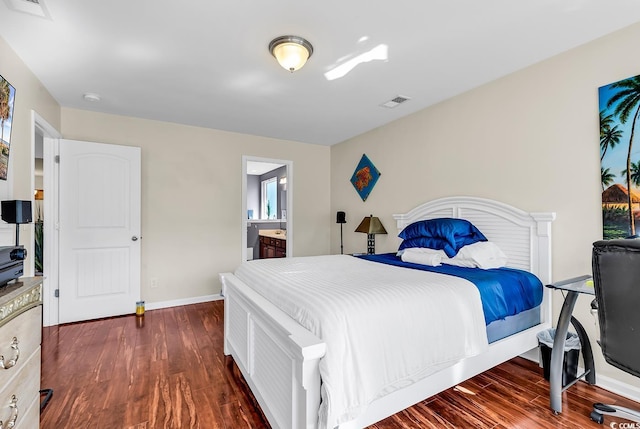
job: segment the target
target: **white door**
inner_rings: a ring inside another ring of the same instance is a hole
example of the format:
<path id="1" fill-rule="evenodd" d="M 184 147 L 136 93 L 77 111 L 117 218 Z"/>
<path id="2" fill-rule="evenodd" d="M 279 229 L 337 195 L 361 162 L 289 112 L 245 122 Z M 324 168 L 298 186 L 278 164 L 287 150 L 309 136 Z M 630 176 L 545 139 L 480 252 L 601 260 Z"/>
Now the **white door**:
<path id="1" fill-rule="evenodd" d="M 59 322 L 64 323 L 132 313 L 135 311 L 135 302 L 140 298 L 140 240 L 141 152 L 139 148 L 60 139 L 59 180 L 59 229 L 60 244 L 59 265 Z"/>

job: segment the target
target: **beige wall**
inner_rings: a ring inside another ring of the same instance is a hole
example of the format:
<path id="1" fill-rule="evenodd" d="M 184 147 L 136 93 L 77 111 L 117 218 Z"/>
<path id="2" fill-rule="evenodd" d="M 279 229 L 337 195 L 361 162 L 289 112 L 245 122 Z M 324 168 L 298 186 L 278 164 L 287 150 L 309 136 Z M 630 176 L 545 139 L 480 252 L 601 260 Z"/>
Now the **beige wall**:
<path id="1" fill-rule="evenodd" d="M 59 129 L 60 125 L 60 106 L 46 89 L 2 38 L 0 38 L 0 74 L 14 87 L 16 91 L 11 140 L 10 157 L 10 174 L 13 180 L 14 199 L 31 199 L 31 171 L 30 166 L 33 158 L 31 113 L 33 109 L 52 126 Z M 0 182 L 0 188 L 4 184 Z"/>
<path id="2" fill-rule="evenodd" d="M 233 270 L 240 263 L 242 218 L 241 205 L 242 156 L 247 155 L 293 161 L 293 251 L 296 256 L 324 254 L 329 251 L 329 172 L 330 148 L 175 124 L 62 108 L 62 130 L 63 138 L 142 147 L 142 298 L 149 303 L 210 295 L 220 292 L 218 273 Z M 150 278 L 158 279 L 158 288 L 150 288 Z"/>
<path id="3" fill-rule="evenodd" d="M 60 124 L 60 107 L 55 100 L 9 46 L 0 37 L 0 74 L 16 89 L 11 137 L 10 160 L 7 181 L 0 181 L 0 200 L 10 199 L 29 200 L 33 199 L 32 188 L 31 166 L 33 162 L 33 142 L 32 111 L 36 112 L 54 127 L 59 128 Z M 32 257 L 33 253 L 32 238 L 33 225 L 22 225 L 20 231 L 20 242 L 27 248 L 28 258 L 25 264 L 29 268 L 33 264 Z M 14 226 L 0 222 L 0 234 L 2 238 L 2 245 L 9 245 L 14 244 Z M 27 267 L 25 272 L 32 272 Z"/>
<path id="4" fill-rule="evenodd" d="M 366 247 L 365 237 L 353 231 L 362 217 L 371 213 L 380 217 L 390 235 L 377 237 L 377 251 L 394 251 L 399 243 L 391 214 L 404 212 L 423 202 L 443 196 L 466 195 L 496 199 L 529 211 L 554 211 L 558 215 L 553 227 L 553 278 L 558 280 L 591 272 L 590 255 L 592 242 L 602 238 L 600 186 L 598 87 L 640 73 L 640 57 L 634 54 L 640 35 L 639 24 L 540 63 L 333 147 L 331 151 L 331 178 L 332 212 L 346 210 L 348 223 L 345 227 L 345 252 L 364 251 Z M 348 181 L 359 159 L 365 152 L 383 174 L 367 201 L 362 202 Z M 588 330 L 592 341 L 596 338 L 594 319 L 588 311 L 590 299 L 586 295 L 578 301 L 575 313 Z M 593 342 L 599 373 L 640 385 L 639 381 L 605 364 L 597 345 Z M 332 253 L 339 253 L 339 228 L 332 228 Z M 558 314 L 562 298 L 558 293 L 554 298 L 555 318 Z"/>

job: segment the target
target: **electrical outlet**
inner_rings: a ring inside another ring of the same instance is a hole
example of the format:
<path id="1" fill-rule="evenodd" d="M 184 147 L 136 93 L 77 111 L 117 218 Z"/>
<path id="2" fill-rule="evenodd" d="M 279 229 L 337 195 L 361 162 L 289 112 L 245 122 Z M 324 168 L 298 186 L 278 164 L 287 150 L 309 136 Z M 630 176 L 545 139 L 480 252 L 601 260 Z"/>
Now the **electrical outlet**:
<path id="1" fill-rule="evenodd" d="M 158 279 L 156 278 L 151 278 L 150 281 L 150 287 L 153 288 L 157 288 L 158 286 Z"/>

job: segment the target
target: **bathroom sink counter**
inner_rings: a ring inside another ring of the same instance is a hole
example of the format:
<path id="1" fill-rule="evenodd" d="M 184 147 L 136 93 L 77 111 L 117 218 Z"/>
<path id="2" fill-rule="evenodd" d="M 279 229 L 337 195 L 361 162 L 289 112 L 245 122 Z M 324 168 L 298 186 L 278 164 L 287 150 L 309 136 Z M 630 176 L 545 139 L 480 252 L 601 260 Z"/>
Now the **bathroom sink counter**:
<path id="1" fill-rule="evenodd" d="M 285 240 L 286 240 L 286 230 L 276 229 L 263 229 L 258 232 L 259 236 L 262 236 L 276 239 Z"/>

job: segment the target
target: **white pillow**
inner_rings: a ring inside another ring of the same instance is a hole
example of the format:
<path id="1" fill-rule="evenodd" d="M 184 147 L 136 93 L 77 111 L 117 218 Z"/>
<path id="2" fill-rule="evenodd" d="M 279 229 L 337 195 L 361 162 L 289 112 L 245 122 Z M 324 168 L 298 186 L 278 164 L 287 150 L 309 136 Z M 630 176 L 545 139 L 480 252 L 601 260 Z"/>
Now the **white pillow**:
<path id="1" fill-rule="evenodd" d="M 445 258 L 441 262 L 451 265 L 466 267 L 476 267 L 485 269 L 505 267 L 508 258 L 495 243 L 487 241 L 482 242 L 477 242 L 469 245 L 463 246 L 453 258 Z"/>
<path id="2" fill-rule="evenodd" d="M 477 268 L 477 263 L 474 261 L 470 259 L 463 258 L 456 254 L 457 255 L 452 258 L 443 258 L 442 263 L 449 265 L 459 266 L 460 267 L 473 268 Z"/>
<path id="3" fill-rule="evenodd" d="M 448 259 L 444 251 L 427 248 L 406 248 L 398 253 L 401 258 L 404 262 L 433 266 L 439 266 L 444 259 Z"/>

